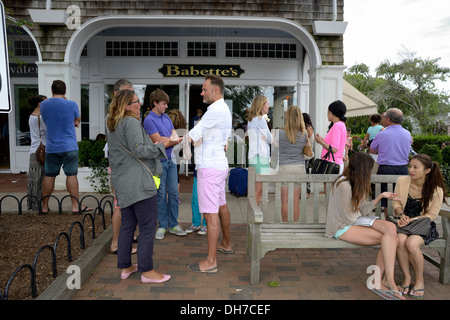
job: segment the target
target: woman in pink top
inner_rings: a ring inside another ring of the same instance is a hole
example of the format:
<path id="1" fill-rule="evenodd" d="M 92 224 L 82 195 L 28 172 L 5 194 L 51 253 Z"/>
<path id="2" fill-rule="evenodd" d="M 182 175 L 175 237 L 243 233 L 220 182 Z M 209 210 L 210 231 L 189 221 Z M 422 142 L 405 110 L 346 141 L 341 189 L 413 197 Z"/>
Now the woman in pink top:
<path id="1" fill-rule="evenodd" d="M 327 133 L 324 139 L 318 134 L 315 135 L 316 142 L 320 144 L 323 148 L 321 155 L 322 159 L 328 151 L 329 147 L 331 146 L 334 155 L 335 163 L 340 165 L 340 170 L 339 175 L 343 172 L 344 165 L 343 164 L 343 160 L 347 135 L 345 123 L 346 119 L 345 115 L 346 113 L 346 106 L 342 101 L 338 100 L 330 104 L 328 108 L 328 120 L 331 122 Z M 333 157 L 331 155 L 325 160 L 333 161 Z"/>

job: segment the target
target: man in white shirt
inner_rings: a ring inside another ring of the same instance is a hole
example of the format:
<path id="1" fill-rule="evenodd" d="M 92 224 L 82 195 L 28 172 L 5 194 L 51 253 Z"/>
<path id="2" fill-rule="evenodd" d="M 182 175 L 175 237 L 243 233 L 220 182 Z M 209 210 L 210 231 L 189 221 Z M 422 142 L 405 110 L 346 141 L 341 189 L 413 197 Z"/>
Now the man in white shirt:
<path id="1" fill-rule="evenodd" d="M 202 89 L 202 95 L 204 103 L 210 104 L 207 111 L 203 116 L 200 122 L 189 132 L 189 136 L 193 142 L 195 147 L 194 157 L 197 173 L 197 186 L 199 207 L 205 218 L 208 228 L 208 255 L 205 261 L 188 265 L 189 270 L 199 272 L 214 273 L 218 271 L 217 258 L 217 251 L 228 253 L 233 253 L 230 241 L 230 214 L 226 202 L 225 186 L 228 173 L 228 162 L 225 154 L 227 141 L 231 133 L 232 126 L 231 113 L 223 98 L 224 88 L 224 82 L 220 77 L 213 75 L 206 76 Z M 218 244 L 221 227 L 223 236 L 222 243 Z"/>

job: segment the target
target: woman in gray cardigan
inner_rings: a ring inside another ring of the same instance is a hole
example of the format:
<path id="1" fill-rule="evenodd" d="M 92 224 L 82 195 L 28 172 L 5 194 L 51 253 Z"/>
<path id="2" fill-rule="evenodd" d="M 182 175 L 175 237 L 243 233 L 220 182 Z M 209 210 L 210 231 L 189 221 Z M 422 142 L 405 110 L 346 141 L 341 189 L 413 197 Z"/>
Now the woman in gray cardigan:
<path id="1" fill-rule="evenodd" d="M 394 270 L 398 240 L 395 225 L 388 221 L 368 216 L 382 198 L 400 200 L 394 193 L 386 192 L 379 195 L 372 201 L 366 201 L 371 192 L 371 184 L 370 177 L 374 162 L 373 158 L 368 153 L 357 152 L 350 158 L 348 166 L 344 170 L 343 174 L 337 178 L 331 190 L 328 207 L 325 236 L 360 245 L 382 245 L 378 253 L 376 263 L 380 270 L 379 288 L 368 288 L 385 299 L 392 300 L 405 300 L 401 293 L 397 290 L 397 286 L 394 279 Z M 384 271 L 383 284 L 381 279 Z"/>
<path id="2" fill-rule="evenodd" d="M 107 121 L 107 126 L 110 133 L 108 139 L 109 162 L 111 169 L 111 181 L 117 200 L 117 204 L 121 207 L 122 217 L 118 246 L 118 268 L 122 269 L 121 279 L 127 279 L 133 272 L 142 271 L 141 282 L 146 283 L 161 283 L 170 279 L 170 275 L 161 274 L 153 269 L 153 241 L 155 234 L 157 222 L 157 189 L 152 174 L 157 175 L 162 173 L 160 159 L 166 158 L 164 143 L 154 144 L 150 139 L 140 123 L 140 112 L 141 104 L 135 93 L 130 90 L 122 90 L 115 97 L 109 107 L 109 115 Z M 138 265 L 131 265 L 131 251 L 134 231 L 139 224 Z"/>

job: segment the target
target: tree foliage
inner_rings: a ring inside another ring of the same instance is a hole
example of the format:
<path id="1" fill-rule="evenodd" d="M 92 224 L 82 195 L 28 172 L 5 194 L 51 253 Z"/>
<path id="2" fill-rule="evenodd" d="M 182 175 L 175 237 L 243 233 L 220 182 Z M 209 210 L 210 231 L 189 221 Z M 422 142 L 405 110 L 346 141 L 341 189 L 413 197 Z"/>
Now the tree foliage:
<path id="1" fill-rule="evenodd" d="M 263 94 L 263 88 L 259 86 L 227 86 L 224 95 L 225 99 L 233 100 L 233 124 L 237 126 L 237 123 L 243 124 L 246 122 L 247 114 L 247 110 L 252 102 L 254 97 Z"/>
<path id="2" fill-rule="evenodd" d="M 366 64 L 360 64 L 350 67 L 343 77 L 350 83 L 376 103 L 379 107 L 378 112 L 383 112 L 389 108 L 396 107 L 402 110 L 405 115 L 410 118 L 417 129 L 417 133 L 441 134 L 446 132 L 446 126 L 443 121 L 450 109 L 450 97 L 448 93 L 439 89 L 436 85 L 438 81 L 446 81 L 450 74 L 450 69 L 439 65 L 440 58 L 432 59 L 424 59 L 417 57 L 414 52 L 404 51 L 401 55 L 402 60 L 398 63 L 393 63 L 387 60 L 383 61 L 376 69 L 376 77 L 371 76 L 369 68 Z"/>

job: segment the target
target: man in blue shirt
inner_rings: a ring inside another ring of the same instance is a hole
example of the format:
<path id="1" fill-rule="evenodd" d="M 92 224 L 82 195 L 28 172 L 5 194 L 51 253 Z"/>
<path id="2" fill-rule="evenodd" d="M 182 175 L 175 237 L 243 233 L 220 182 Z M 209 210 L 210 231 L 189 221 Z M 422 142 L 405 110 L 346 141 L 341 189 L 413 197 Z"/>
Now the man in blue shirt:
<path id="1" fill-rule="evenodd" d="M 144 120 L 144 128 L 147 132 L 154 143 L 160 143 L 169 140 L 173 140 L 166 149 L 166 153 L 168 160 L 161 160 L 163 172 L 160 177 L 161 181 L 158 191 L 158 215 L 159 227 L 156 233 L 155 238 L 160 240 L 163 239 L 167 230 L 172 233 L 182 237 L 187 234 L 177 223 L 179 206 L 178 197 L 178 175 L 177 166 L 175 160 L 175 156 L 172 160 L 172 150 L 174 145 L 178 144 L 182 140 L 176 134 L 173 124 L 169 117 L 164 114 L 168 106 L 169 101 L 169 97 L 162 89 L 157 89 L 150 94 L 150 103 L 153 108 Z"/>
<path id="2" fill-rule="evenodd" d="M 52 98 L 42 102 L 40 109 L 43 120 L 47 128 L 45 167 L 45 175 L 43 180 L 42 193 L 43 200 L 41 209 L 43 213 L 48 213 L 48 203 L 49 197 L 45 197 L 51 194 L 54 188 L 55 179 L 62 167 L 66 177 L 66 186 L 68 191 L 72 197 L 72 213 L 79 212 L 79 193 L 77 176 L 78 162 L 78 146 L 75 127 L 79 127 L 81 119 L 80 113 L 76 102 L 65 99 L 66 90 L 66 86 L 64 82 L 60 80 L 55 80 L 52 85 Z M 84 207 L 82 212 L 91 211 L 92 209 Z"/>

